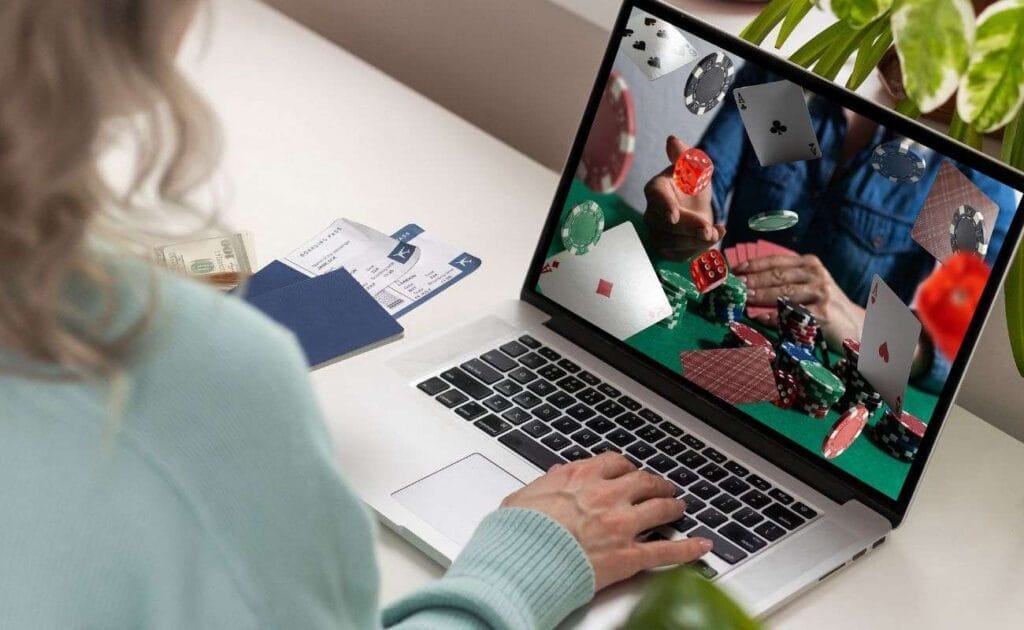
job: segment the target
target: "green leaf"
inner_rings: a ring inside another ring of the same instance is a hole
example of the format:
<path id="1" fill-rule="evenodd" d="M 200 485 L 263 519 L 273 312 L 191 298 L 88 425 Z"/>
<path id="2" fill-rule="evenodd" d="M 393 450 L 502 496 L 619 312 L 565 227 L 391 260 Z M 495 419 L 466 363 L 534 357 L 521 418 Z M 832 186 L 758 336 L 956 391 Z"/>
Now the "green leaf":
<path id="1" fill-rule="evenodd" d="M 966 74 L 961 78 L 957 102 L 957 108 L 961 116 L 981 132 L 990 132 L 1006 125 L 1014 117 L 1024 100 L 1024 0 L 1002 0 L 986 8 L 978 18 L 975 42 Z"/>
<path id="2" fill-rule="evenodd" d="M 771 0 L 762 10 L 740 33 L 739 37 L 752 43 L 760 45 L 768 35 L 785 17 L 793 0 Z"/>
<path id="3" fill-rule="evenodd" d="M 789 8 L 783 21 L 776 39 L 775 48 L 781 48 L 798 25 L 810 11 L 813 6 L 811 0 L 794 0 Z"/>
<path id="4" fill-rule="evenodd" d="M 973 10 L 968 0 L 900 0 L 892 13 L 891 22 L 896 47 L 902 66 L 905 89 L 923 114 L 931 112 L 947 101 L 956 92 L 960 77 L 966 69 L 975 32 Z"/>
<path id="5" fill-rule="evenodd" d="M 1020 374 L 1024 377 L 1024 248 L 1018 250 L 1010 268 L 1005 284 L 1005 304 L 1006 318 L 1014 361 Z"/>
<path id="6" fill-rule="evenodd" d="M 893 42 L 891 27 L 888 20 L 880 18 L 872 28 L 868 38 L 863 41 L 857 55 L 853 71 L 847 81 L 846 88 L 856 90 L 871 74 Z"/>
<path id="7" fill-rule="evenodd" d="M 641 600 L 631 614 L 623 630 L 757 630 L 761 627 L 751 618 L 719 588 L 690 568 L 681 567 L 658 574 L 650 580 Z"/>
<path id="8" fill-rule="evenodd" d="M 845 42 L 853 31 L 843 21 L 837 21 L 830 26 L 809 40 L 790 57 L 790 61 L 805 68 L 816 62 L 834 46 L 841 42 Z"/>
<path id="9" fill-rule="evenodd" d="M 831 5 L 832 12 L 840 19 L 855 29 L 863 28 L 889 11 L 893 4 L 893 0 L 832 0 Z"/>

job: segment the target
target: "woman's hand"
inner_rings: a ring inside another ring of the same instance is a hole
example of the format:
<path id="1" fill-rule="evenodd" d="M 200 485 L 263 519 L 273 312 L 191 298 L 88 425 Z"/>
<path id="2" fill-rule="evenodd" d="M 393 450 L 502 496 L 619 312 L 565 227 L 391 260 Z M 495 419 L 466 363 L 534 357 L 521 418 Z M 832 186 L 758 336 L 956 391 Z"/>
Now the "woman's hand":
<path id="1" fill-rule="evenodd" d="M 839 287 L 823 263 L 814 255 L 798 256 L 768 256 L 752 259 L 739 264 L 731 271 L 748 286 L 748 305 L 774 307 L 779 296 L 786 296 L 809 309 L 816 317 L 830 346 L 834 348 L 841 348 L 844 339 L 860 339 L 865 310 L 852 302 Z M 755 318 L 762 324 L 774 326 L 778 325 L 778 315 L 773 312 Z"/>
<path id="2" fill-rule="evenodd" d="M 674 135 L 667 138 L 666 151 L 670 165 L 647 183 L 644 190 L 647 202 L 644 219 L 650 230 L 652 247 L 662 257 L 672 260 L 684 260 L 709 248 L 725 236 L 725 225 L 715 224 L 711 201 L 711 190 L 709 186 L 695 196 L 686 195 L 675 185 L 673 176 L 675 162 L 688 147 Z"/>
<path id="3" fill-rule="evenodd" d="M 552 467 L 547 474 L 507 497 L 501 506 L 526 508 L 544 513 L 567 529 L 579 542 L 593 566 L 598 590 L 650 568 L 691 562 L 711 549 L 711 541 L 701 538 L 672 541 L 638 542 L 637 537 L 641 532 L 680 519 L 684 513 L 685 503 L 672 497 L 677 489 L 675 485 L 653 474 L 640 471 L 622 455 L 608 452 L 583 461 Z"/>

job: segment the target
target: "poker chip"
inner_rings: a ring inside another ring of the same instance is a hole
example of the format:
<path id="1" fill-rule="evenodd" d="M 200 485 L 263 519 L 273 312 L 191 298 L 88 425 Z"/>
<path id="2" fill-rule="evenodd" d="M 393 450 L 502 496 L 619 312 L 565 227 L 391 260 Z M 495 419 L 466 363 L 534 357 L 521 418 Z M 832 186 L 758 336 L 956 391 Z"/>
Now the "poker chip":
<path id="1" fill-rule="evenodd" d="M 723 341 L 723 345 L 727 347 L 765 347 L 769 354 L 769 360 L 774 362 L 776 358 L 776 353 L 773 345 L 769 339 L 753 328 L 745 324 L 737 322 L 734 322 L 729 325 L 729 332 Z"/>
<path id="2" fill-rule="evenodd" d="M 781 339 L 810 349 L 812 353 L 817 343 L 820 339 L 821 332 L 815 316 L 804 306 L 782 295 L 777 300 L 778 325 Z"/>
<path id="3" fill-rule="evenodd" d="M 917 453 L 926 431 L 927 427 L 922 421 L 905 411 L 898 415 L 894 413 L 891 408 L 887 408 L 883 415 L 873 428 L 870 436 L 876 445 L 893 457 L 902 461 L 911 461 Z"/>
<path id="4" fill-rule="evenodd" d="M 594 201 L 585 201 L 572 209 L 562 222 L 561 231 L 561 238 L 564 246 L 569 253 L 575 255 L 582 255 L 588 253 L 599 241 L 603 232 L 605 223 L 604 214 L 600 206 Z"/>
<path id="5" fill-rule="evenodd" d="M 796 225 L 799 221 L 799 217 L 797 213 L 791 210 L 786 210 L 785 209 L 762 212 L 753 216 L 748 219 L 748 227 L 753 230 L 763 232 L 778 231 L 788 229 Z"/>
<path id="6" fill-rule="evenodd" d="M 872 167 L 878 174 L 895 183 L 914 183 L 919 181 L 923 175 L 926 167 L 926 161 L 913 150 L 913 143 L 907 139 L 894 140 L 878 145 L 872 153 L 871 162 Z"/>
<path id="7" fill-rule="evenodd" d="M 611 193 L 618 189 L 625 180 L 633 163 L 635 146 L 636 120 L 634 101 L 627 84 L 620 74 L 613 70 L 605 88 L 577 170 L 577 177 L 593 190 L 600 193 Z"/>
<path id="8" fill-rule="evenodd" d="M 746 285 L 738 278 L 730 274 L 726 277 L 724 281 L 705 295 L 703 306 L 704 315 L 711 320 L 722 324 L 729 325 L 742 319 L 743 313 L 746 307 L 748 292 Z"/>
<path id="9" fill-rule="evenodd" d="M 822 443 L 821 452 L 826 459 L 834 459 L 847 450 L 861 434 L 865 427 L 870 416 L 868 409 L 863 404 L 851 408 L 842 414 L 839 419 L 833 426 Z"/>
<path id="10" fill-rule="evenodd" d="M 735 67 L 731 59 L 721 52 L 716 52 L 701 59 L 689 76 L 686 82 L 684 92 L 684 103 L 687 109 L 695 115 L 702 115 L 719 105 L 725 97 L 733 81 L 735 73 Z"/>
<path id="11" fill-rule="evenodd" d="M 666 294 L 670 296 L 676 296 L 691 301 L 695 301 L 699 299 L 701 294 L 692 279 L 674 271 L 666 269 L 658 269 L 659 279 Z"/>
<path id="12" fill-rule="evenodd" d="M 954 213 L 949 229 L 951 247 L 954 253 L 963 251 L 983 256 L 987 253 L 987 243 L 984 228 L 984 218 L 982 214 L 970 205 L 965 204 L 959 206 Z"/>

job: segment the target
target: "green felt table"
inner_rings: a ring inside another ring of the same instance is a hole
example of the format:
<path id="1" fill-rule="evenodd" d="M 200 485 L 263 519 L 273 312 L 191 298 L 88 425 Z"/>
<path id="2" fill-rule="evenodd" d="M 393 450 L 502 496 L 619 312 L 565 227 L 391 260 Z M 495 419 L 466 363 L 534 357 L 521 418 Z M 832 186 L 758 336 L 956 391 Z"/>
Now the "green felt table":
<path id="1" fill-rule="evenodd" d="M 659 325 L 652 326 L 627 339 L 626 343 L 676 373 L 681 373 L 680 352 L 719 347 L 728 330 L 725 326 L 705 319 L 690 309 L 684 314 L 678 326 L 672 330 Z M 864 434 L 844 453 L 830 462 L 891 497 L 897 498 L 910 465 L 895 459 L 879 448 L 868 438 L 866 429 Z M 769 402 L 737 405 L 738 409 L 820 456 L 822 442 L 840 415 L 832 410 L 826 418 L 818 419 L 793 410 L 782 409 Z M 588 199 L 595 201 L 604 209 L 607 229 L 626 221 L 632 221 L 643 242 L 648 243 L 648 232 L 639 212 L 615 194 L 605 195 L 594 193 L 580 181 L 574 181 L 563 211 L 563 217 L 576 205 Z M 905 405 L 907 411 L 927 422 L 935 407 L 936 397 L 911 385 L 907 389 Z M 654 265 L 688 275 L 688 263 L 663 260 L 648 251 Z M 554 255 L 564 248 L 556 236 L 547 255 Z M 771 338 L 776 338 L 774 332 L 761 328 L 751 321 L 745 321 L 765 332 Z M 880 410 L 871 419 L 872 426 L 882 414 Z"/>

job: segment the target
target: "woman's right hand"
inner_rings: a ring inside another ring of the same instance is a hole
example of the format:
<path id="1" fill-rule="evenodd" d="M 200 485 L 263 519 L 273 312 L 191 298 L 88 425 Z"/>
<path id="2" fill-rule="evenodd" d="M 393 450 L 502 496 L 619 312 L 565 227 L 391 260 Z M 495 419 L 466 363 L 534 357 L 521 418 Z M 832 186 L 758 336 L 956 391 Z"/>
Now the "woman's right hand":
<path id="1" fill-rule="evenodd" d="M 593 566 L 598 590 L 654 567 L 687 563 L 699 558 L 712 548 L 711 541 L 701 538 L 667 541 L 639 542 L 637 538 L 641 532 L 680 519 L 684 513 L 685 502 L 673 497 L 677 487 L 669 481 L 650 473 L 640 471 L 622 455 L 608 452 L 582 461 L 552 467 L 547 474 L 507 497 L 501 506 L 531 509 L 544 513 L 567 529 L 579 542 Z"/>

